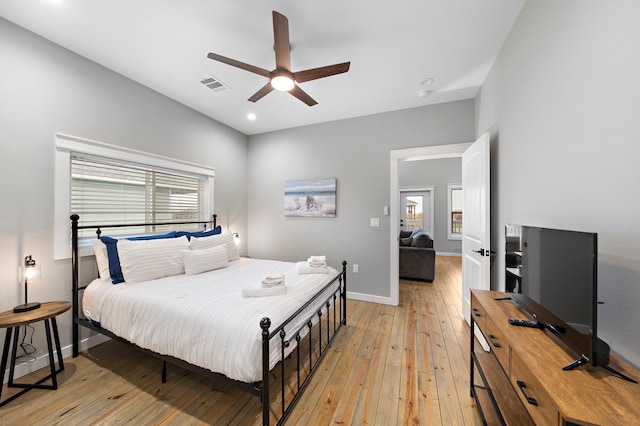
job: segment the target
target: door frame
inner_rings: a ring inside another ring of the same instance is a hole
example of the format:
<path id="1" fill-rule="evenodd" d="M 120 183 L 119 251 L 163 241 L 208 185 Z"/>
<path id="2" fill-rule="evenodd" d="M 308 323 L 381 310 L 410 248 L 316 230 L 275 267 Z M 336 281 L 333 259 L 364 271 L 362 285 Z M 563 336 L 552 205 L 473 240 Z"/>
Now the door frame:
<path id="1" fill-rule="evenodd" d="M 442 145 L 394 150 L 390 150 L 390 238 L 389 242 L 390 252 L 390 289 L 389 304 L 395 306 L 399 305 L 399 259 L 398 246 L 399 224 L 400 198 L 398 169 L 400 161 L 415 161 L 430 160 L 446 158 L 461 158 L 463 153 L 473 144 L 471 143 L 466 143 Z"/>

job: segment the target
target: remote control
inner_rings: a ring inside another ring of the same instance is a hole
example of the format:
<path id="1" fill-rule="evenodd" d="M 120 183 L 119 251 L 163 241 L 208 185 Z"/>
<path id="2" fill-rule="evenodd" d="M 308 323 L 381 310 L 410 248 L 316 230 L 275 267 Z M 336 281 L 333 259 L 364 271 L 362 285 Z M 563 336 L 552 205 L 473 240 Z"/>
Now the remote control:
<path id="1" fill-rule="evenodd" d="M 541 324 L 537 321 L 531 320 L 525 320 L 521 319 L 509 318 L 508 320 L 509 324 L 516 326 L 535 328 L 542 328 Z"/>

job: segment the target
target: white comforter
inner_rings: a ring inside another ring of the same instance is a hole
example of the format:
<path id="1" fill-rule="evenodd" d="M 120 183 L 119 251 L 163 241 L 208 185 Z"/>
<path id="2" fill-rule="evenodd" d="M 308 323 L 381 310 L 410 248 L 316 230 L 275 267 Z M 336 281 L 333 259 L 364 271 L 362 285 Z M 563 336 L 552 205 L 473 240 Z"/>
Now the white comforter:
<path id="1" fill-rule="evenodd" d="M 339 274 L 331 267 L 329 274 L 296 274 L 296 263 L 251 259 L 241 259 L 230 263 L 229 267 L 196 275 L 181 275 L 133 284 L 112 284 L 96 278 L 83 293 L 83 309 L 85 316 L 100 323 L 102 327 L 139 346 L 164 355 L 170 355 L 240 381 L 251 382 L 262 380 L 261 343 L 260 319 L 267 317 L 272 321 L 271 330 L 284 321 L 324 285 Z M 286 293 L 278 296 L 242 298 L 242 287 L 259 285 L 266 273 L 285 273 Z M 270 370 L 280 360 L 280 338 L 271 339 Z M 299 327 L 305 318 L 299 316 L 299 320 L 288 326 L 287 331 Z M 306 311 L 315 312 L 319 308 L 317 304 Z"/>

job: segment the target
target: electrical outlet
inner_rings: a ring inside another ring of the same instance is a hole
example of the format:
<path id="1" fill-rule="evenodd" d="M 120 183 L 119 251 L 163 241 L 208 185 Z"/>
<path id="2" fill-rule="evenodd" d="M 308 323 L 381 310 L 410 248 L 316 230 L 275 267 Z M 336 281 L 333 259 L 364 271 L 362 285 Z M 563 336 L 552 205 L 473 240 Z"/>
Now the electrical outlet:
<path id="1" fill-rule="evenodd" d="M 353 264 L 353 273 L 358 273 L 359 271 L 359 265 L 357 264 Z"/>

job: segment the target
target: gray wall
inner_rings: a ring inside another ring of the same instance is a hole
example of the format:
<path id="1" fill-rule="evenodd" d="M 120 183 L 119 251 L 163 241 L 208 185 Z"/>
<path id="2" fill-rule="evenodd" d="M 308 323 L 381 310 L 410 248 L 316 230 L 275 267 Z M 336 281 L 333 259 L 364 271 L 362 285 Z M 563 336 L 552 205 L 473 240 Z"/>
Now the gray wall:
<path id="1" fill-rule="evenodd" d="M 599 306 L 599 335 L 617 351 L 636 365 L 640 365 L 640 235 L 640 202 L 634 189 L 640 180 L 637 154 L 640 154 L 640 57 L 637 52 L 640 45 L 640 3 L 634 1 L 582 0 L 537 0 L 526 3 L 476 101 L 476 135 L 489 129 L 492 141 L 492 248 L 498 252 L 492 273 L 492 287 L 502 288 L 504 281 L 504 223 L 524 224 L 599 232 L 598 272 L 599 300 L 606 303 Z"/>
<path id="2" fill-rule="evenodd" d="M 434 229 L 433 233 L 434 239 L 434 247 L 437 253 L 461 253 L 461 240 L 448 240 L 448 184 L 461 184 L 461 158 L 450 158 L 448 159 L 440 159 L 417 161 L 407 161 L 399 162 L 398 172 L 400 189 L 414 187 L 434 187 Z"/>
<path id="3" fill-rule="evenodd" d="M 246 234 L 246 171 L 247 137 L 113 72 L 47 41 L 0 18 L 0 52 L 2 63 L 0 70 L 0 150 L 3 163 L 0 169 L 0 268 L 2 275 L 0 286 L 0 312 L 23 302 L 23 290 L 18 281 L 18 268 L 27 254 L 31 254 L 41 266 L 42 279 L 35 282 L 28 288 L 31 301 L 71 300 L 71 268 L 69 260 L 53 261 L 53 215 L 54 133 L 60 132 L 215 167 L 215 207 L 224 227 L 228 225 L 242 234 Z M 70 344 L 70 312 L 60 318 L 59 327 L 63 347 Z M 36 325 L 36 344 L 40 355 L 45 347 L 42 323 Z M 95 273 L 93 256 L 83 261 L 83 275 L 86 279 Z M 4 328 L 0 333 L 0 339 L 4 340 Z"/>
<path id="4" fill-rule="evenodd" d="M 390 296 L 389 269 L 389 216 L 383 216 L 383 207 L 389 205 L 390 177 L 390 150 L 406 148 L 468 142 L 474 140 L 473 100 L 469 100 L 363 117 L 257 135 L 249 137 L 248 170 L 248 196 L 249 256 L 301 261 L 312 254 L 326 254 L 331 264 L 338 267 L 341 260 L 359 264 L 359 274 L 353 274 L 349 266 L 348 291 L 356 293 L 385 297 Z M 286 179 L 337 177 L 337 217 L 333 219 L 285 218 L 283 212 L 283 187 Z M 380 228 L 369 227 L 371 217 L 380 218 Z"/>

